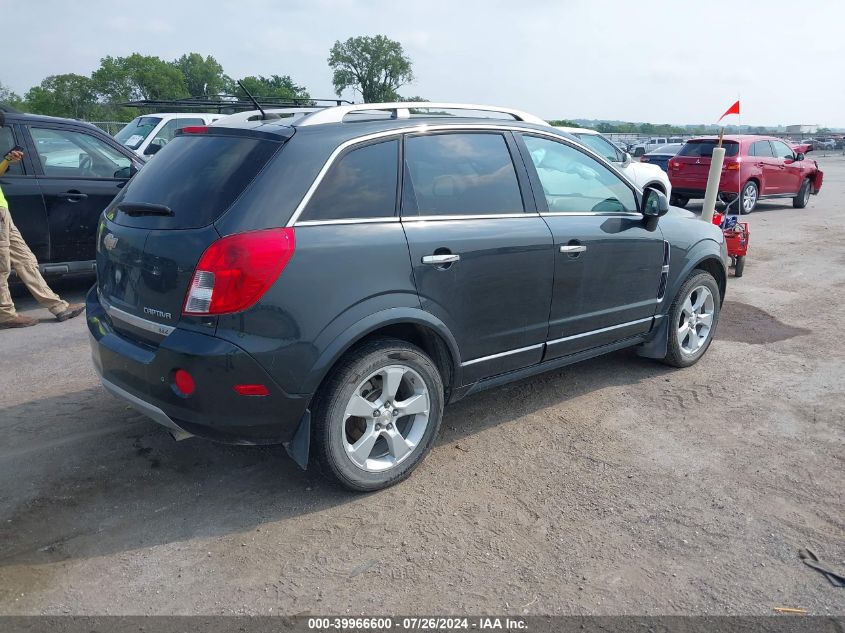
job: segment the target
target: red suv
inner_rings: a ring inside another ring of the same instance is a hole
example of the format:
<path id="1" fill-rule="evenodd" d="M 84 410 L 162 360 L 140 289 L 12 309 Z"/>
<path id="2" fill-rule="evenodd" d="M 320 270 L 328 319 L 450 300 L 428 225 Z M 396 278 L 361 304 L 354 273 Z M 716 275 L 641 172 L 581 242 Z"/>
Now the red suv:
<path id="1" fill-rule="evenodd" d="M 740 212 L 744 214 L 752 212 L 759 200 L 778 198 L 792 198 L 794 208 L 803 208 L 807 205 L 810 194 L 817 194 L 822 184 L 823 174 L 815 160 L 806 160 L 803 153 L 797 153 L 782 140 L 771 137 L 747 135 L 730 135 L 723 139 L 726 153 L 719 186 L 719 199 L 728 205 L 740 196 Z M 704 197 L 713 149 L 719 140 L 711 137 L 690 139 L 668 164 L 668 172 L 672 187 L 672 204 L 682 207 L 691 199 L 699 199 Z"/>

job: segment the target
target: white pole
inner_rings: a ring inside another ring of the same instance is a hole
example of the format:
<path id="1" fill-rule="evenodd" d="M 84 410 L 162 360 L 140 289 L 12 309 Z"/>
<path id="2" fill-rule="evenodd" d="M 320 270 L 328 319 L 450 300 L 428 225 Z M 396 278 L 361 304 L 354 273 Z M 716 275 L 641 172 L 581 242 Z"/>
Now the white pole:
<path id="1" fill-rule="evenodd" d="M 725 154 L 725 149 L 720 146 L 713 149 L 709 172 L 702 211 L 700 219 L 711 224 L 714 215 L 716 199 L 718 192 L 721 175 Z"/>

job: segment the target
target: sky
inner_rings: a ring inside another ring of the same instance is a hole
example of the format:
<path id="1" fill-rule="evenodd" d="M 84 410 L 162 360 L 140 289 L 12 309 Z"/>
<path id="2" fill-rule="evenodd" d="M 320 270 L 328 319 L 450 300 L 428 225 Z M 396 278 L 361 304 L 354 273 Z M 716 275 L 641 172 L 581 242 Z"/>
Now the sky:
<path id="1" fill-rule="evenodd" d="M 695 0 L 564 0 L 410 1 L 396 0 L 168 0 L 119 1 L 0 0 L 3 54 L 0 60 L 0 82 L 21 94 L 50 74 L 74 73 L 89 75 L 105 55 L 120 56 L 138 52 L 171 60 L 188 51 L 214 56 L 231 77 L 279 74 L 307 87 L 312 97 L 334 97 L 327 57 L 333 43 L 353 36 L 383 34 L 402 43 L 414 66 L 415 81 L 398 92 L 439 101 L 492 104 L 525 110 L 546 118 L 579 118 L 679 124 L 714 122 L 737 98 L 741 98 L 743 125 L 817 124 L 829 127 L 845 127 L 845 3 L 840 0 Z"/>

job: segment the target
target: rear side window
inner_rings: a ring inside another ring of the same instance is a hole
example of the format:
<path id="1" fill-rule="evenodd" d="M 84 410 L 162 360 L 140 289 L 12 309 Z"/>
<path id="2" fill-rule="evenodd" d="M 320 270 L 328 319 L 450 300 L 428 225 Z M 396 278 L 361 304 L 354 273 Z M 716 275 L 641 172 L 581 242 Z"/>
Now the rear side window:
<path id="1" fill-rule="evenodd" d="M 402 206 L 404 214 L 433 215 L 473 215 L 519 213 L 524 209 L 518 182 L 511 156 L 504 137 L 499 134 L 475 133 L 457 133 L 407 137 L 405 143 L 405 175 Z"/>
<path id="2" fill-rule="evenodd" d="M 126 203 L 149 203 L 167 206 L 173 213 L 173 217 L 149 216 L 132 216 L 122 213 L 117 213 L 116 222 L 127 226 L 168 228 L 179 229 L 206 226 L 221 216 L 244 191 L 281 145 L 277 142 L 247 137 L 203 135 L 178 136 L 164 146 L 162 150 L 136 174 L 125 188 L 117 206 Z"/>
<path id="3" fill-rule="evenodd" d="M 399 141 L 395 139 L 352 149 L 338 159 L 326 175 L 308 204 L 302 216 L 302 221 L 391 217 L 395 216 L 398 181 Z"/>
<path id="4" fill-rule="evenodd" d="M 716 140 L 706 139 L 708 140 L 692 140 L 687 142 L 681 149 L 677 156 L 700 157 L 704 157 L 711 158 L 713 150 L 717 144 Z M 730 157 L 737 156 L 739 147 L 738 143 L 734 142 L 724 142 L 723 146 L 726 152 L 726 157 Z"/>
<path id="5" fill-rule="evenodd" d="M 773 157 L 774 155 L 769 141 L 757 141 L 752 144 L 748 155 L 759 157 Z"/>

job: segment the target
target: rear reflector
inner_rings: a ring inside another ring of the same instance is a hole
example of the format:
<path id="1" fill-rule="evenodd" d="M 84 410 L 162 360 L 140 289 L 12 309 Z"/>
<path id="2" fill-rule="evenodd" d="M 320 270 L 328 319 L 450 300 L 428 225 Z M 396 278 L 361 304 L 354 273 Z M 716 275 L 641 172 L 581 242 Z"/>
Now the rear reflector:
<path id="1" fill-rule="evenodd" d="M 183 369 L 177 369 L 174 378 L 174 384 L 177 391 L 184 396 L 189 396 L 194 393 L 196 386 L 195 381 L 190 373 Z"/>
<path id="2" fill-rule="evenodd" d="M 196 268 L 184 303 L 183 315 L 216 315 L 243 311 L 254 305 L 276 280 L 293 255 L 295 248 L 294 228 L 277 228 L 232 235 L 216 241 L 204 252 Z"/>
<path id="3" fill-rule="evenodd" d="M 239 394 L 245 396 L 265 396 L 269 395 L 269 391 L 265 385 L 261 384 L 241 384 L 234 386 L 234 390 Z"/>

